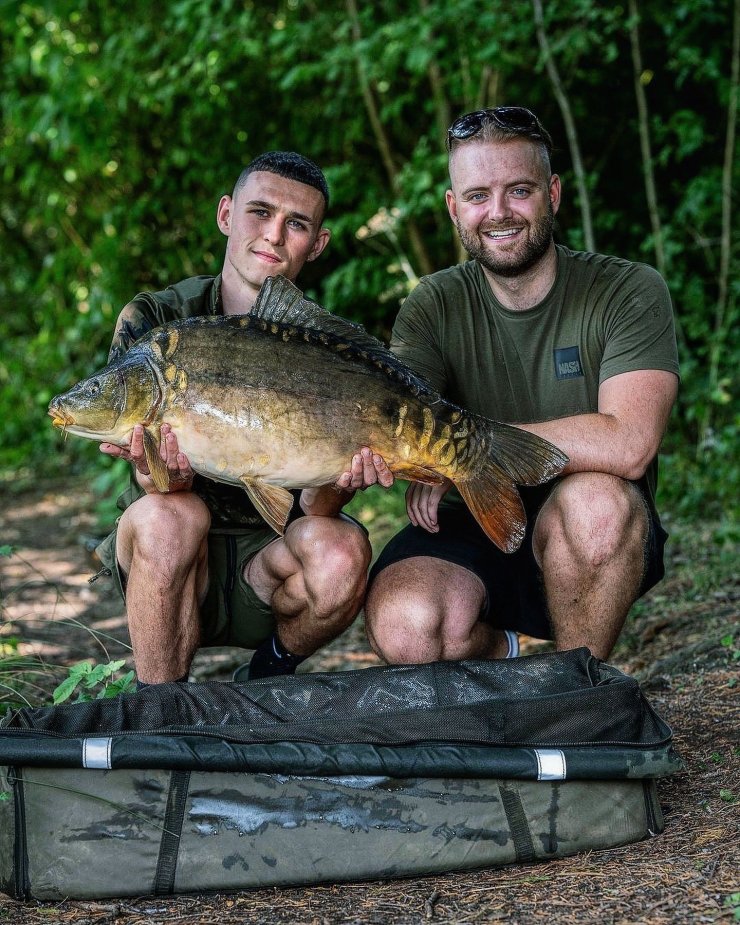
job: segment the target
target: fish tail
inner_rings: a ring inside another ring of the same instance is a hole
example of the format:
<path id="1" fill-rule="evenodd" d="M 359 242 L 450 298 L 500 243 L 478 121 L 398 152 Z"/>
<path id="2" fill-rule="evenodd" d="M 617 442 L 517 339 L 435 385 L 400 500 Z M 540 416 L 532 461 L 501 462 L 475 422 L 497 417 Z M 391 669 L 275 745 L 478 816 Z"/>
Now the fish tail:
<path id="1" fill-rule="evenodd" d="M 478 418 L 473 426 L 479 437 L 477 459 L 452 478 L 465 502 L 488 537 L 505 552 L 513 552 L 521 545 L 526 529 L 526 515 L 516 484 L 531 486 L 542 484 L 560 473 L 568 461 L 568 457 L 554 445 L 543 439 L 513 426 Z"/>

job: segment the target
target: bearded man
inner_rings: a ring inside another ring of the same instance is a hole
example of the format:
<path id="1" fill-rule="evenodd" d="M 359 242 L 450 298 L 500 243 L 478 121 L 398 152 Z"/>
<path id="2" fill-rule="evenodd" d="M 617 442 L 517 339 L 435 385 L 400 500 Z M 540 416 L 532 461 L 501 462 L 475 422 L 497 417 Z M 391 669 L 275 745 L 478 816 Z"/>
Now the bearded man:
<path id="1" fill-rule="evenodd" d="M 678 360 L 671 302 L 665 282 L 653 268 L 615 257 L 574 251 L 553 242 L 553 225 L 561 200 L 561 179 L 551 168 L 552 142 L 538 118 L 524 107 L 502 107 L 465 114 L 447 132 L 451 188 L 446 192 L 447 209 L 472 260 L 424 278 L 403 304 L 393 330 L 392 349 L 449 400 L 479 414 L 516 425 L 551 441 L 567 454 L 570 461 L 560 477 L 541 487 L 520 490 L 529 520 L 525 538 L 518 552 L 506 556 L 486 538 L 451 486 L 410 485 L 406 498 L 410 524 L 392 539 L 373 568 L 365 610 L 368 637 L 376 652 L 389 663 L 418 663 L 444 659 L 497 658 L 518 655 L 518 633 L 554 641 L 557 650 L 586 646 L 599 658 L 608 658 L 634 601 L 662 578 L 665 538 L 655 506 L 658 449 L 678 390 Z"/>

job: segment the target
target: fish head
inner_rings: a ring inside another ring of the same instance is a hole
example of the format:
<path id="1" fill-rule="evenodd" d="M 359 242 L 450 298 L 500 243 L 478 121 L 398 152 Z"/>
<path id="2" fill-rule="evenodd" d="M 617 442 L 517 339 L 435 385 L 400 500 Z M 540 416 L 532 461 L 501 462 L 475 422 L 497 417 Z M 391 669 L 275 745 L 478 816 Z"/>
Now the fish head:
<path id="1" fill-rule="evenodd" d="M 151 423 L 161 402 L 161 390 L 158 377 L 150 362 L 141 357 L 129 360 L 125 357 L 92 376 L 79 382 L 67 392 L 52 399 L 48 409 L 53 425 L 65 431 L 93 440 L 109 442 L 128 447 L 133 426 L 138 423 Z"/>

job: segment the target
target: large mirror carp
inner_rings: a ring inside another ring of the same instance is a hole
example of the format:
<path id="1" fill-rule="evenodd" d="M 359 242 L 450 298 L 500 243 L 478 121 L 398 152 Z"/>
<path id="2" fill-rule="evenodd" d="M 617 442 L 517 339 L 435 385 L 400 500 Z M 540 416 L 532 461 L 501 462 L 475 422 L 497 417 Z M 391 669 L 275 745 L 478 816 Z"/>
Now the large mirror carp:
<path id="1" fill-rule="evenodd" d="M 568 461 L 564 453 L 545 440 L 514 427 L 481 417 L 448 402 L 363 328 L 324 310 L 282 277 L 267 278 L 249 315 L 196 317 L 167 323 L 143 336 L 122 357 L 50 402 L 49 411 L 55 426 L 96 441 L 128 446 L 134 424 L 144 423 L 146 459 L 158 490 L 168 491 L 168 472 L 159 455 L 159 427 L 169 422 L 194 470 L 215 480 L 243 486 L 265 520 L 282 534 L 293 502 L 289 489 L 333 484 L 363 445 L 382 455 L 397 478 L 434 484 L 450 478 L 486 534 L 502 551 L 514 551 L 523 540 L 526 518 L 516 485 L 538 485 L 556 476 Z"/>

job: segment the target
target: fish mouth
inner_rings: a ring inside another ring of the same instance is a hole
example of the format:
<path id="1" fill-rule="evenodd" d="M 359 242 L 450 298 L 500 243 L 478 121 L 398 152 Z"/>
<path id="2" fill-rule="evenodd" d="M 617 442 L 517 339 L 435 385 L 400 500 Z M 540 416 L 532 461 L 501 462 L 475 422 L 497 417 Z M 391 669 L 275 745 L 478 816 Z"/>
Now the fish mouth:
<path id="1" fill-rule="evenodd" d="M 58 406 L 53 406 L 48 409 L 48 414 L 53 418 L 52 423 L 53 426 L 65 429 L 74 423 L 74 417 L 60 407 Z"/>

